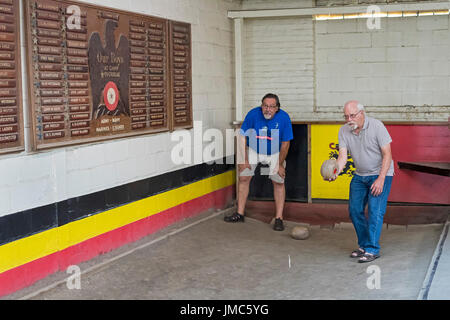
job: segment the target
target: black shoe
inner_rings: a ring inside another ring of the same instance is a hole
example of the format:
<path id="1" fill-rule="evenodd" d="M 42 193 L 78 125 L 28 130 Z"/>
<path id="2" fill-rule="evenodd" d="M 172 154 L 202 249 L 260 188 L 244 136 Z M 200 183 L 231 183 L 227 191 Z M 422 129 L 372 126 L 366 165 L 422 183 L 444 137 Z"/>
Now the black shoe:
<path id="1" fill-rule="evenodd" d="M 245 220 L 244 215 L 239 214 L 239 213 L 236 212 L 229 216 L 225 216 L 224 219 L 225 222 L 233 222 L 231 223 L 238 222 L 244 222 Z"/>
<path id="2" fill-rule="evenodd" d="M 284 229 L 283 220 L 279 218 L 276 218 L 275 220 L 273 229 L 276 231 L 283 231 Z"/>

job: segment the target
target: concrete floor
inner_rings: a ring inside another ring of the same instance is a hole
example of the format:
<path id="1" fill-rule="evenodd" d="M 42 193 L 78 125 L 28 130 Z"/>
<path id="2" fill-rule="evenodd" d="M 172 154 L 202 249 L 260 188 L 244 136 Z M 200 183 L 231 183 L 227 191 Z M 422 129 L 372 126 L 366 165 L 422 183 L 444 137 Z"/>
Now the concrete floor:
<path id="1" fill-rule="evenodd" d="M 450 220 L 446 223 L 436 248 L 425 279 L 424 284 L 419 295 L 419 299 L 424 300 L 450 300 L 450 237 L 449 233 L 450 225 Z"/>
<path id="2" fill-rule="evenodd" d="M 363 299 L 417 299 L 444 225 L 394 226 L 384 226 L 381 238 L 382 257 L 371 263 L 359 264 L 356 260 L 349 258 L 349 253 L 357 247 L 355 233 L 351 224 L 341 224 L 332 229 L 310 228 L 311 236 L 306 240 L 293 240 L 289 234 L 291 228 L 298 224 L 286 222 L 287 228 L 282 232 L 273 231 L 269 224 L 247 218 L 245 223 L 231 224 L 223 222 L 224 212 L 207 212 L 194 218 L 185 220 L 138 241 L 79 265 L 81 272 L 81 289 L 68 289 L 65 279 L 70 275 L 63 272 L 52 275 L 30 287 L 3 298 L 6 299 L 160 299 L 185 299 L 192 300 L 215 299 Z M 380 274 L 380 288 L 369 289 L 367 283 L 374 284 L 374 271 Z"/>

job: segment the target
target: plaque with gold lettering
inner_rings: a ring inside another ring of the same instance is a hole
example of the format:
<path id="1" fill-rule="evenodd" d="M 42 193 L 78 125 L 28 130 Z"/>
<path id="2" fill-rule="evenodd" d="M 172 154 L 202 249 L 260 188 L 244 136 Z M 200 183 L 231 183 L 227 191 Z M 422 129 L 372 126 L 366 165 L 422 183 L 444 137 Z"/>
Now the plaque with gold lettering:
<path id="1" fill-rule="evenodd" d="M 172 125 L 173 129 L 184 128 L 192 128 L 192 102 L 191 71 L 191 31 L 190 24 L 174 21 L 170 21 L 169 25 L 170 39 L 171 44 L 169 53 L 171 65 L 170 67 L 171 73 L 171 84 L 170 82 L 172 97 L 171 95 L 172 113 Z"/>
<path id="2" fill-rule="evenodd" d="M 30 72 L 31 111 L 33 120 L 34 144 L 36 149 L 53 147 L 163 131 L 168 131 L 171 125 L 170 118 L 171 103 L 170 97 L 169 26 L 168 20 L 139 14 L 72 1 L 40 0 L 26 0 L 26 17 L 29 52 L 28 61 Z"/>
<path id="3" fill-rule="evenodd" d="M 20 151 L 24 149 L 23 128 L 22 95 L 21 76 L 20 41 L 19 36 L 20 32 L 19 27 L 19 2 L 14 0 L 0 0 L 0 154 L 10 152 Z"/>

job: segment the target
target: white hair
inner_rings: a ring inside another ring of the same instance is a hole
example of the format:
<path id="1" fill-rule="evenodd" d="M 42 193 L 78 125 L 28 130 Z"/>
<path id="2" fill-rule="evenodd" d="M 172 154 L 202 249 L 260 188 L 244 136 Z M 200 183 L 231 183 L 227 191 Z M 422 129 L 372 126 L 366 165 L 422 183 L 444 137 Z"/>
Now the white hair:
<path id="1" fill-rule="evenodd" d="M 363 110 L 364 112 L 364 105 L 363 105 L 360 103 L 358 103 L 357 106 L 358 111 L 359 111 Z"/>

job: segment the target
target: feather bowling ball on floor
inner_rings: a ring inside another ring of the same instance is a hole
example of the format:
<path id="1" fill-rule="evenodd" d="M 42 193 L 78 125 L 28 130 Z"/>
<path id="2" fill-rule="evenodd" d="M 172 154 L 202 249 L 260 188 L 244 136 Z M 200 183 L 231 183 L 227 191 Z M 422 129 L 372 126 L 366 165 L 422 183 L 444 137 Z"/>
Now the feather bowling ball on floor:
<path id="1" fill-rule="evenodd" d="M 309 238 L 310 234 L 309 230 L 307 227 L 299 226 L 295 226 L 291 231 L 291 236 L 293 239 L 300 240 L 304 240 L 308 238 Z"/>

